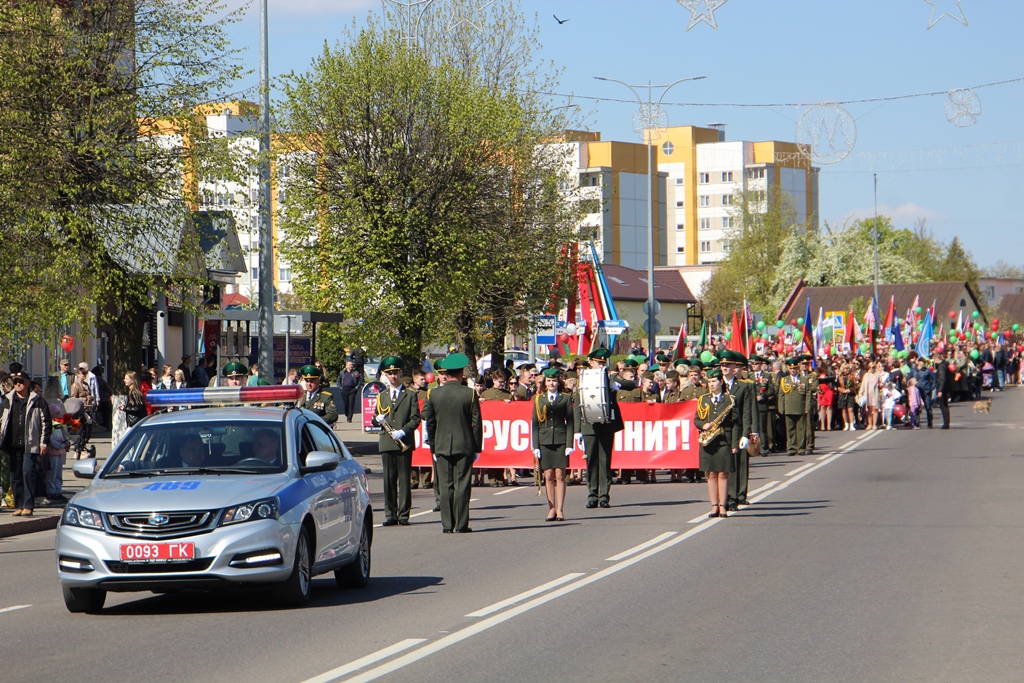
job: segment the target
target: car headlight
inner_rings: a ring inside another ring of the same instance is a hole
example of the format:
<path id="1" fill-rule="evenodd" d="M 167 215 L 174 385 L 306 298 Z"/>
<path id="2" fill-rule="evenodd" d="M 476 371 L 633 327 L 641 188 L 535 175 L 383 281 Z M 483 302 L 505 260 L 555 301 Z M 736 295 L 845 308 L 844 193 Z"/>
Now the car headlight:
<path id="1" fill-rule="evenodd" d="M 103 530 L 103 525 L 101 513 L 88 509 L 72 505 L 68 505 L 65 509 L 62 518 L 62 523 L 71 526 L 75 526 Z"/>
<path id="2" fill-rule="evenodd" d="M 222 516 L 220 525 L 228 525 L 253 520 L 278 519 L 278 503 L 276 499 L 271 498 L 251 502 L 227 508 Z"/>

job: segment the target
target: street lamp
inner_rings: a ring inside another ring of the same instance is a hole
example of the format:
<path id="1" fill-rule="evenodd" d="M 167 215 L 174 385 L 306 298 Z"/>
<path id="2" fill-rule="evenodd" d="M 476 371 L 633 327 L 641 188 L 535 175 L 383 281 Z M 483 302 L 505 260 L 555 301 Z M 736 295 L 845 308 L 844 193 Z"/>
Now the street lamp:
<path id="1" fill-rule="evenodd" d="M 260 69 L 261 115 L 259 142 L 259 218 L 260 232 L 259 239 L 260 253 L 259 257 L 260 271 L 258 280 L 259 292 L 258 301 L 259 323 L 259 349 L 258 362 L 260 369 L 260 376 L 274 384 L 273 345 L 273 321 L 274 299 L 273 285 L 274 265 L 271 206 L 270 160 L 270 116 L 267 0 L 260 0 Z"/>
<path id="2" fill-rule="evenodd" d="M 705 76 L 683 78 L 666 85 L 654 85 L 649 82 L 646 86 L 630 84 L 617 79 L 601 77 L 594 77 L 598 80 L 618 83 L 628 88 L 636 98 L 640 108 L 633 118 L 633 130 L 640 135 L 648 147 L 647 192 L 648 214 L 647 232 L 648 284 L 647 311 L 648 354 L 652 362 L 655 345 L 655 317 L 654 280 L 653 216 L 654 211 L 652 194 L 653 180 L 653 141 L 668 124 L 668 116 L 661 107 L 662 101 L 670 89 L 681 82 L 703 80 Z M 654 89 L 661 89 L 661 94 L 657 102 L 652 101 Z M 646 87 L 648 92 L 646 101 L 637 89 Z"/>

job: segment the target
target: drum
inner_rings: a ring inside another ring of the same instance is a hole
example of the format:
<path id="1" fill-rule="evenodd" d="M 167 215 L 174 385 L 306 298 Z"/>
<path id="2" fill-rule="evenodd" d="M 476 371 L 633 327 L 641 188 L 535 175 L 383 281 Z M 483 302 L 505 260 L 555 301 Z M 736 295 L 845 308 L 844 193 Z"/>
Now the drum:
<path id="1" fill-rule="evenodd" d="M 584 369 L 579 372 L 578 387 L 578 393 L 583 421 L 589 424 L 610 422 L 611 416 L 611 411 L 607 372 L 602 369 Z"/>

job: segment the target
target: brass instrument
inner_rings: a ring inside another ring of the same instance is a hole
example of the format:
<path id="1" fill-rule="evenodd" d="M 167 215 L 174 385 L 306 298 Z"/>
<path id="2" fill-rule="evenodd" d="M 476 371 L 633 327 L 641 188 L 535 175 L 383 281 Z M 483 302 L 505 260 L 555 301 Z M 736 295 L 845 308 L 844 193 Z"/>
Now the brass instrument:
<path id="1" fill-rule="evenodd" d="M 378 418 L 377 422 L 382 428 L 400 447 L 402 452 L 409 451 L 410 446 L 395 436 L 396 429 L 386 422 L 385 416 L 382 414 L 378 414 Z"/>
<path id="2" fill-rule="evenodd" d="M 724 433 L 720 425 L 730 413 L 734 403 L 732 395 L 727 392 L 723 392 L 723 395 L 728 397 L 729 403 L 727 409 L 723 410 L 719 415 L 709 422 L 705 423 L 705 428 L 700 431 L 698 435 L 698 440 L 701 446 L 705 447 L 716 438 Z M 708 425 L 712 426 L 708 429 Z"/>

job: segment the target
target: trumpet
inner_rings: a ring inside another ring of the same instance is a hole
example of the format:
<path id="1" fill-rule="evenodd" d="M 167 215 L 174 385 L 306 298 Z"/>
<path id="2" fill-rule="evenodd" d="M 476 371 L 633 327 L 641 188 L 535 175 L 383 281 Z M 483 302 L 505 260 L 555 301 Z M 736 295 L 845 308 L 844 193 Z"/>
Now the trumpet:
<path id="1" fill-rule="evenodd" d="M 385 416 L 378 414 L 375 419 L 375 420 L 382 428 L 400 447 L 403 452 L 408 451 L 410 446 L 395 436 L 397 430 L 386 422 Z"/>

